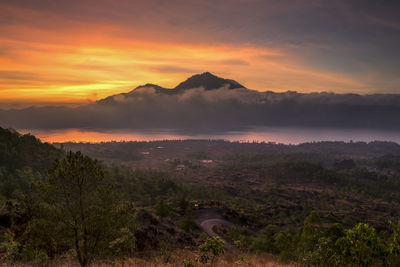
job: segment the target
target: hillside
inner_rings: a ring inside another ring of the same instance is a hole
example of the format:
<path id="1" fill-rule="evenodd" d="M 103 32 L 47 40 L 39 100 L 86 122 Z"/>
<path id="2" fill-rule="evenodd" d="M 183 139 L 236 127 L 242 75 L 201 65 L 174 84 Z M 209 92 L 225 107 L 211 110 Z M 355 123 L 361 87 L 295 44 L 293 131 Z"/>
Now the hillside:
<path id="1" fill-rule="evenodd" d="M 81 151 L 108 164 L 122 164 L 134 169 L 151 167 L 168 173 L 177 180 L 211 187 L 218 191 L 217 198 L 233 211 L 224 211 L 233 220 L 239 220 L 258 229 L 270 223 L 284 227 L 289 225 L 299 226 L 311 210 L 317 210 L 327 225 L 339 222 L 350 227 L 361 220 L 381 229 L 386 229 L 388 219 L 396 221 L 400 214 L 400 199 L 396 191 L 400 189 L 400 145 L 389 142 L 353 142 L 349 143 L 334 142 L 307 143 L 296 145 L 287 145 L 268 143 L 234 143 L 223 141 L 188 140 L 182 141 L 130 142 L 119 143 L 115 142 L 98 144 L 78 143 L 64 143 L 63 145 L 67 150 Z"/>
<path id="2" fill-rule="evenodd" d="M 51 166 L 54 160 L 63 156 L 63 151 L 62 151 L 47 143 L 43 143 L 41 142 L 33 136 L 28 134 L 22 135 L 11 129 L 4 129 L 0 127 L 0 198 L 9 199 L 20 193 L 27 193 L 30 187 L 30 183 L 45 174 L 46 170 Z"/>

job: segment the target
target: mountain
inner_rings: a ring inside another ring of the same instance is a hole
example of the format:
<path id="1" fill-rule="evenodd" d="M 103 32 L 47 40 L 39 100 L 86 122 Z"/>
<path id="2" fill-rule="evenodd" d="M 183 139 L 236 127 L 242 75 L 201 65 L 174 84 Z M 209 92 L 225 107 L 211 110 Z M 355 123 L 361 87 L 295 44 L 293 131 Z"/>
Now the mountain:
<path id="1" fill-rule="evenodd" d="M 244 86 L 234 80 L 221 78 L 208 72 L 203 73 L 194 75 L 182 82 L 174 88 L 171 89 L 162 87 L 158 85 L 149 83 L 137 87 L 131 91 L 127 93 L 123 93 L 115 95 L 110 96 L 100 100 L 96 103 L 108 104 L 106 103 L 114 103 L 116 99 L 120 98 L 124 98 L 133 96 L 139 92 L 142 92 L 146 90 L 154 90 L 158 94 L 164 94 L 168 95 L 179 94 L 191 89 L 199 88 L 203 88 L 207 91 L 212 90 L 216 90 L 225 86 L 229 89 L 245 88 Z"/>
<path id="2" fill-rule="evenodd" d="M 205 87 L 203 88 L 206 90 L 211 90 L 220 88 L 224 86 L 228 86 L 230 90 L 231 89 L 241 88 L 245 88 L 244 86 L 233 80 L 221 78 L 214 75 L 209 72 L 203 72 L 205 73 L 194 75 L 192 76 L 174 88 L 174 90 L 179 91 L 187 90 L 193 88 Z"/>

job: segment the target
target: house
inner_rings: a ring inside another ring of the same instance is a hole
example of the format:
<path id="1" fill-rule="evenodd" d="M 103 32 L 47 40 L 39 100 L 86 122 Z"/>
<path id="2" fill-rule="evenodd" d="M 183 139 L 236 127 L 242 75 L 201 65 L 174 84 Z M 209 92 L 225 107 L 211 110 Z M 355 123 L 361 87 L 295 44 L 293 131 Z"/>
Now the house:
<path id="1" fill-rule="evenodd" d="M 176 167 L 176 171 L 183 171 L 185 169 L 185 165 L 183 164 L 178 164 Z"/>

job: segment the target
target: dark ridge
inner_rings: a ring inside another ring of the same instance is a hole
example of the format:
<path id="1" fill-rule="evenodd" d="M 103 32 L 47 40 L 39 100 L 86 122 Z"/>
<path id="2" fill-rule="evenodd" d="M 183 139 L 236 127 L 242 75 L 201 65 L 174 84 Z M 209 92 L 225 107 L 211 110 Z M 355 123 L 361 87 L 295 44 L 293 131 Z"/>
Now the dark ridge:
<path id="1" fill-rule="evenodd" d="M 154 88 L 155 92 L 160 94 L 164 94 L 171 95 L 179 93 L 189 89 L 203 87 L 207 90 L 211 90 L 220 88 L 223 86 L 229 86 L 229 89 L 244 88 L 244 86 L 234 80 L 221 78 L 214 75 L 209 72 L 203 72 L 205 73 L 193 75 L 189 78 L 172 89 L 162 87 L 158 85 L 149 83 L 137 87 L 131 91 L 127 93 L 123 93 L 115 95 L 109 96 L 103 99 L 97 101 L 97 103 L 102 104 L 111 104 L 115 103 L 114 97 L 120 95 L 126 97 L 132 96 L 136 93 L 141 89 L 148 88 Z"/>
<path id="2" fill-rule="evenodd" d="M 205 90 L 211 90 L 220 88 L 227 85 L 229 86 L 229 89 L 244 88 L 246 88 L 244 86 L 233 80 L 221 78 L 214 75 L 209 72 L 203 72 L 205 73 L 194 75 L 192 76 L 185 81 L 181 83 L 173 89 L 179 91 L 177 92 L 189 89 L 194 88 L 204 87 Z"/>

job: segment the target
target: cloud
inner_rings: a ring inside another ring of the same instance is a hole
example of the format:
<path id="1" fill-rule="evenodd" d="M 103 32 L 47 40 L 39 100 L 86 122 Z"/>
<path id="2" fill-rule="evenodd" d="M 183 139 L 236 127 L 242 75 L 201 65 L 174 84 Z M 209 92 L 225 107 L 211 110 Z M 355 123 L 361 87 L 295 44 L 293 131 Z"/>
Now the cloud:
<path id="1" fill-rule="evenodd" d="M 202 71 L 196 69 L 184 67 L 177 66 L 171 65 L 162 65 L 158 66 L 150 67 L 150 69 L 160 72 L 165 73 L 186 73 L 184 74 L 198 73 Z"/>
<path id="2" fill-rule="evenodd" d="M 236 130 L 254 126 L 290 126 L 313 127 L 337 127 L 399 129 L 400 121 L 400 95 L 368 95 L 323 93 L 314 93 L 306 94 L 290 91 L 282 93 L 262 92 L 240 88 L 232 90 L 226 87 L 217 88 L 213 90 L 206 90 L 202 87 L 198 88 L 188 89 L 181 93 L 171 94 L 160 93 L 152 86 L 138 88 L 130 93 L 121 94 L 108 98 L 103 101 L 78 107 L 34 107 L 16 110 L 0 110 L 0 126 L 21 129 L 66 129 L 70 128 L 99 129 L 155 129 L 166 128 L 188 133 L 220 132 Z"/>
<path id="3" fill-rule="evenodd" d="M 15 80 L 19 81 L 34 80 L 38 79 L 37 75 L 31 72 L 13 71 L 1 71 L 0 69 L 0 80 Z"/>
<path id="4" fill-rule="evenodd" d="M 241 59 L 224 59 L 226 60 L 222 60 L 215 62 L 219 64 L 232 65 L 240 65 L 245 66 L 250 64 L 246 61 Z"/>

